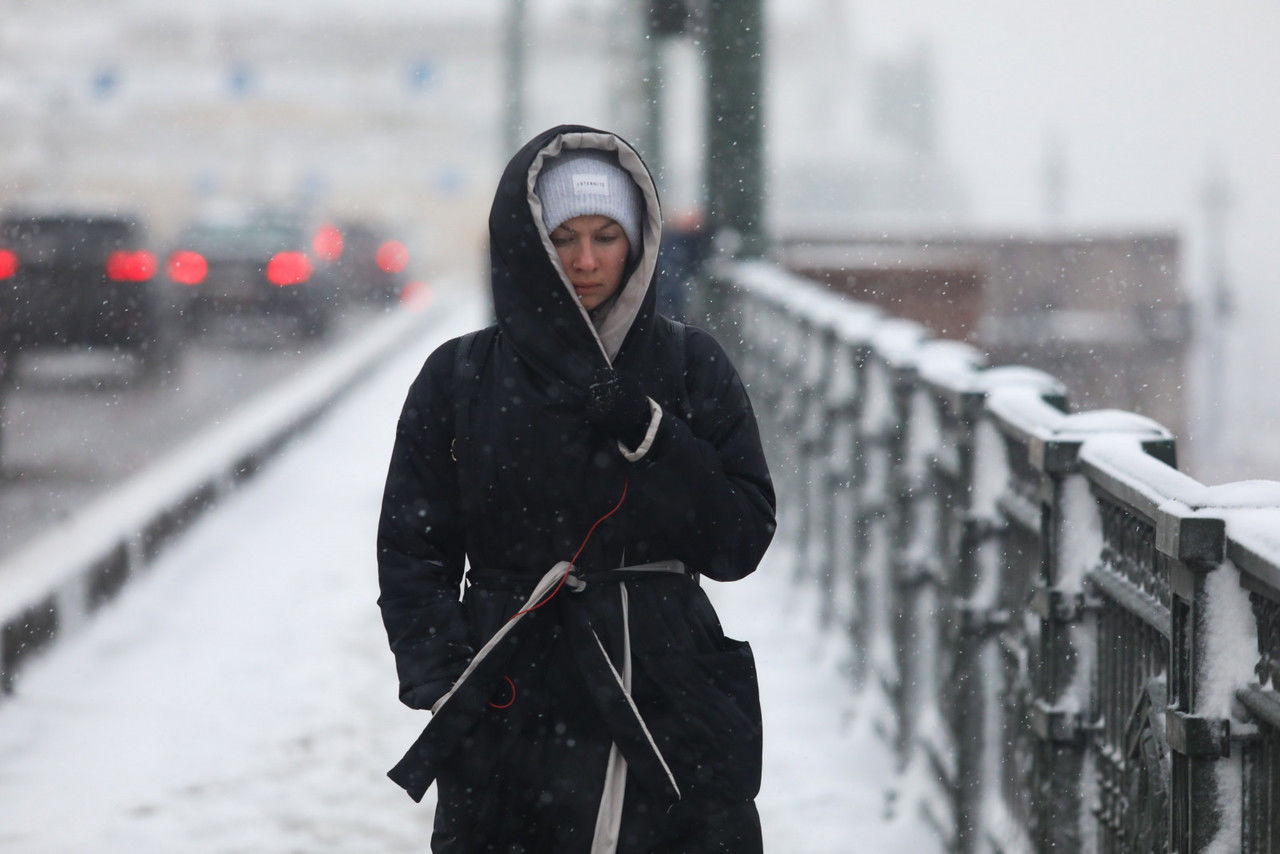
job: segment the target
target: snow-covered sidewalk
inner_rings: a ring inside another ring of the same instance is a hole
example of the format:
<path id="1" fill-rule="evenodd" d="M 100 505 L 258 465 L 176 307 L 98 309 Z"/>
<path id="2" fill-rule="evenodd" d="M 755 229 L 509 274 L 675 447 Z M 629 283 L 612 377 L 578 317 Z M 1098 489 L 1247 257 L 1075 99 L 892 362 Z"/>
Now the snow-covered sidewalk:
<path id="1" fill-rule="evenodd" d="M 341 403 L 251 482 L 170 549 L 146 577 L 135 582 L 84 631 L 60 645 L 22 674 L 16 695 L 0 703 L 0 849 L 28 854 L 174 852 L 422 852 L 428 846 L 432 795 L 417 806 L 383 775 L 425 723 L 425 716 L 397 704 L 394 670 L 375 604 L 374 529 L 398 406 L 423 357 L 438 343 L 480 323 L 479 306 L 467 301 Z M 768 850 L 780 854 L 911 851 L 922 854 L 940 849 L 928 832 L 903 815 L 895 824 L 884 820 L 884 789 L 893 767 L 885 749 L 855 717 L 848 685 L 837 672 L 835 645 L 812 632 L 812 600 L 789 589 L 789 556 L 779 543 L 756 576 L 732 585 L 710 585 L 727 633 L 751 640 L 760 666 L 766 733 L 765 783 L 760 801 Z"/>

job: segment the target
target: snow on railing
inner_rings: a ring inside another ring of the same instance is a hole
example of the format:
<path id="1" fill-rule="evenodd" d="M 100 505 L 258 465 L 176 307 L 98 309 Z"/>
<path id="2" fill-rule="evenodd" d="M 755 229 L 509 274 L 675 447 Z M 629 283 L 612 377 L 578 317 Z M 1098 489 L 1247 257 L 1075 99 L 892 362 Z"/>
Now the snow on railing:
<path id="1" fill-rule="evenodd" d="M 1174 437 L 1163 426 L 1130 412 L 1069 412 L 1062 383 L 1028 367 L 986 367 L 980 354 L 963 344 L 931 340 L 918 324 L 892 318 L 761 261 L 719 266 L 708 283 L 709 322 L 731 350 L 755 401 L 779 495 L 779 536 L 795 546 L 797 582 L 821 585 L 819 618 L 828 631 L 849 633 L 853 688 L 879 695 L 862 707 L 894 711 L 879 727 L 898 752 L 904 777 L 923 765 L 933 770 L 932 792 L 916 799 L 952 851 L 1280 851 L 1274 805 L 1280 796 L 1280 482 L 1204 486 L 1176 469 Z"/>
<path id="2" fill-rule="evenodd" d="M 0 698 L 13 691 L 16 675 L 33 654 L 73 632 L 130 580 L 139 575 L 169 540 L 260 467 L 293 436 L 308 425 L 395 346 L 419 330 L 434 315 L 407 310 L 388 314 L 316 361 L 306 371 L 270 389 L 223 421 L 94 501 L 0 562 Z"/>

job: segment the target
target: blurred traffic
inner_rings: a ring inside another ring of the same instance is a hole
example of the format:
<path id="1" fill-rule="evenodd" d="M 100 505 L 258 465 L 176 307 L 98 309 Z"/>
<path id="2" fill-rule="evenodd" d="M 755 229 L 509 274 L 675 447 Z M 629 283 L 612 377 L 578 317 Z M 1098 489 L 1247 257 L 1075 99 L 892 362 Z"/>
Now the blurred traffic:
<path id="1" fill-rule="evenodd" d="M 44 348 L 105 347 L 134 354 L 142 372 L 154 376 L 171 365 L 178 342 L 176 333 L 185 295 L 156 276 L 157 261 L 141 219 L 132 213 L 68 209 L 11 211 L 0 220 L 0 294 L 0 320 L 6 364 L 12 366 L 23 353 Z"/>
<path id="2" fill-rule="evenodd" d="M 146 371 L 154 374 L 171 364 L 175 350 L 191 337 L 207 331 L 221 317 L 246 317 L 275 322 L 305 338 L 321 337 L 350 305 L 388 305 L 401 298 L 411 283 L 409 250 L 383 223 L 354 219 L 332 221 L 302 210 L 265 207 L 220 208 L 186 222 L 161 256 L 139 213 L 84 209 L 12 210 L 0 217 L 0 329 L 4 354 L 12 361 L 23 352 L 39 348 L 102 347 L 135 354 Z"/>
<path id="3" fill-rule="evenodd" d="M 139 211 L 120 208 L 14 204 L 0 213 L 0 518 L 0 553 L 10 550 L 114 482 L 142 468 L 159 453 L 223 419 L 230 410 L 292 374 L 343 337 L 402 304 L 421 310 L 429 290 L 412 250 L 392 225 L 373 217 L 329 216 L 306 208 L 258 204 L 212 205 L 173 227 L 157 227 Z"/>
<path id="4" fill-rule="evenodd" d="M 339 310 L 345 293 L 333 264 L 343 248 L 341 236 L 332 225 L 321 224 L 301 213 L 260 210 L 206 218 L 192 222 L 182 230 L 167 257 L 166 274 L 170 280 L 189 289 L 190 299 L 186 317 L 188 329 L 198 332 L 207 328 L 211 320 L 228 316 L 268 317 L 292 325 L 303 337 L 319 337 L 329 330 L 333 315 Z"/>

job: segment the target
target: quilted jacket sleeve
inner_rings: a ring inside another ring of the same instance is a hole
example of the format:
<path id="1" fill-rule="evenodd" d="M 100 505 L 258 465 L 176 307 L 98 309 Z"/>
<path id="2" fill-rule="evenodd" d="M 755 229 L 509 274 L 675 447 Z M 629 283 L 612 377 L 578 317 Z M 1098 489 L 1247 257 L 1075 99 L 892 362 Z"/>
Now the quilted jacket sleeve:
<path id="1" fill-rule="evenodd" d="M 686 382 L 693 413 L 688 423 L 670 412 L 664 412 L 652 449 L 631 467 L 631 479 L 644 510 L 637 514 L 654 533 L 675 544 L 679 558 L 714 580 L 736 580 L 755 570 L 775 531 L 775 498 L 754 415 L 745 388 L 724 351 L 709 334 L 690 327 L 686 341 Z"/>
<path id="2" fill-rule="evenodd" d="M 431 355 L 411 387 L 399 419 L 383 497 L 377 539 L 380 594 L 378 601 L 398 672 L 400 699 L 409 707 L 427 709 L 449 689 L 473 655 L 459 598 L 465 553 L 457 475 L 451 453 L 454 426 L 451 385 L 456 340 L 443 345 Z"/>

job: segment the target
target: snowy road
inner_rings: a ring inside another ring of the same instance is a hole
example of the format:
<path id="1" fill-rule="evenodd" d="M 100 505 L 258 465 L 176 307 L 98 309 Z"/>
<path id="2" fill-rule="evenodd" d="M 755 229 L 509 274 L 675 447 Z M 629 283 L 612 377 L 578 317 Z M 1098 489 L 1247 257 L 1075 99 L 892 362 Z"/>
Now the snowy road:
<path id="1" fill-rule="evenodd" d="M 14 388 L 0 400 L 0 556 L 12 552 L 197 433 L 216 424 L 241 401 L 299 373 L 322 354 L 373 322 L 381 314 L 372 306 L 350 306 L 331 335 L 322 341 L 298 340 L 275 325 L 249 326 L 237 336 L 230 324 L 189 341 L 170 374 L 150 382 L 137 378 L 131 359 L 107 352 L 42 350 L 24 356 L 14 378 Z"/>
<path id="2" fill-rule="evenodd" d="M 0 705 L 0 850 L 34 854 L 84 852 L 411 852 L 427 850 L 432 798 L 417 806 L 383 776 L 425 722 L 424 715 L 397 704 L 394 669 L 377 613 L 373 540 L 379 498 L 399 404 L 421 361 L 437 343 L 479 323 L 479 310 L 469 301 L 337 406 L 244 489 L 210 514 L 87 628 L 25 671 L 16 695 Z M 810 631 L 812 603 L 786 588 L 788 554 L 779 545 L 756 575 L 734 585 L 712 585 L 727 633 L 752 640 L 760 666 L 766 729 L 765 785 L 760 800 L 768 850 L 780 854 L 911 851 L 922 854 L 940 849 L 909 814 L 885 822 L 883 786 L 892 776 L 890 759 L 866 724 L 851 716 L 852 696 L 835 668 L 835 647 Z"/>

